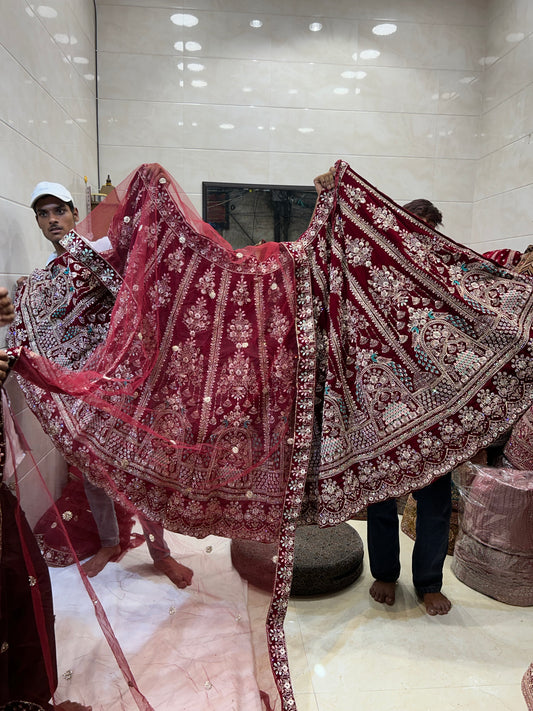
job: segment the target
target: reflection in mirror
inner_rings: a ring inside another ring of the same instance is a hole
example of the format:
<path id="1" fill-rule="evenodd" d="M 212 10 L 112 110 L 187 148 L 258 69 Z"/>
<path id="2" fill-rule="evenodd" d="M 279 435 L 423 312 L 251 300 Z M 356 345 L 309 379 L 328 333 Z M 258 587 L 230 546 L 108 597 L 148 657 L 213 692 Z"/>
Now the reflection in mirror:
<path id="1" fill-rule="evenodd" d="M 307 229 L 313 212 L 317 196 L 314 187 L 300 186 L 266 185 L 211 182 L 202 182 L 202 218 L 210 224 L 236 249 L 266 241 L 295 241 Z"/>

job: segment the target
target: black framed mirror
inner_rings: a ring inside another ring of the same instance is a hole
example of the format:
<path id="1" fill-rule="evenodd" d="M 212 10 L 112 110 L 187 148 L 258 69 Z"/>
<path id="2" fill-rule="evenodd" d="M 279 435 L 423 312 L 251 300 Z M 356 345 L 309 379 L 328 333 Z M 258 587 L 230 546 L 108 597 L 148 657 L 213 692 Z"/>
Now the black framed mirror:
<path id="1" fill-rule="evenodd" d="M 317 195 L 314 187 L 213 182 L 202 182 L 202 216 L 204 221 L 210 224 L 236 249 L 251 245 L 269 241 L 294 241 L 307 229 L 315 206 Z"/>

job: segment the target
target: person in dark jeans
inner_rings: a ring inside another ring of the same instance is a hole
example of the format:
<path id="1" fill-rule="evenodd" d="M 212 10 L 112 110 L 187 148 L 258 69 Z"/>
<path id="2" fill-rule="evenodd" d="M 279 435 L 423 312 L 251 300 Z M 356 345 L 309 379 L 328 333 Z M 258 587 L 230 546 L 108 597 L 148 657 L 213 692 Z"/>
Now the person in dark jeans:
<path id="1" fill-rule="evenodd" d="M 450 600 L 441 592 L 443 565 L 447 551 L 452 504 L 451 497 L 451 472 L 412 494 L 417 504 L 416 536 L 412 558 L 412 574 L 414 587 L 424 603 L 427 613 L 431 615 L 443 615 L 448 613 L 452 606 Z M 400 571 L 399 523 L 396 498 L 367 506 L 367 541 L 371 573 L 375 579 L 370 589 L 370 595 L 378 602 L 393 606 L 395 599 L 395 590 Z M 418 199 L 403 205 L 405 209 L 434 229 L 442 223 L 442 214 L 428 199 Z"/>

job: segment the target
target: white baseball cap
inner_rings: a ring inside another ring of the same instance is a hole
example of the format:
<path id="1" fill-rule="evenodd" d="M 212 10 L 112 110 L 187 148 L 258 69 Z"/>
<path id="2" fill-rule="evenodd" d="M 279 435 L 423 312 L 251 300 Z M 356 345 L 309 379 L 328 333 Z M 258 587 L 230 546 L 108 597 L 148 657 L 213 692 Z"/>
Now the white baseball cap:
<path id="1" fill-rule="evenodd" d="M 33 209 L 34 203 L 42 197 L 50 195 L 57 198 L 66 203 L 73 202 L 73 198 L 70 192 L 62 184 L 44 181 L 37 184 L 32 192 L 30 205 Z"/>

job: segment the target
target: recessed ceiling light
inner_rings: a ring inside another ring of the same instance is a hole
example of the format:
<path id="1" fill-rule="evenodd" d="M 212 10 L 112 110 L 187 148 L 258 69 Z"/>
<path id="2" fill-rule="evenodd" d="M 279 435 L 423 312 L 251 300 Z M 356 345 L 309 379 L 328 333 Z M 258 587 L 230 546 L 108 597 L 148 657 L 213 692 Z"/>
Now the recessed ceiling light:
<path id="1" fill-rule="evenodd" d="M 505 38 L 507 42 L 514 43 L 518 42 L 524 39 L 525 35 L 521 32 L 517 32 L 515 33 L 509 33 Z"/>
<path id="2" fill-rule="evenodd" d="M 207 82 L 202 80 L 195 80 L 191 81 L 191 83 L 192 86 L 198 88 L 202 88 L 206 86 L 207 86 Z"/>
<path id="3" fill-rule="evenodd" d="M 341 76 L 342 78 L 349 79 L 356 78 L 356 72 L 355 72 L 351 70 L 347 70 L 343 72 L 342 71 Z"/>
<path id="4" fill-rule="evenodd" d="M 206 68 L 203 64 L 197 63 L 188 63 L 187 65 L 187 69 L 194 72 L 198 72 L 202 71 Z"/>
<path id="5" fill-rule="evenodd" d="M 359 79 L 363 79 L 367 76 L 367 72 L 361 70 L 356 72 L 355 73 L 355 78 Z"/>
<path id="6" fill-rule="evenodd" d="M 48 18 L 52 19 L 57 17 L 58 15 L 57 11 L 53 8 L 49 6 L 43 5 L 37 6 L 37 11 L 40 16 L 44 18 Z"/>
<path id="7" fill-rule="evenodd" d="M 323 25 L 319 22 L 314 22 L 309 25 L 309 30 L 313 32 L 317 32 L 321 30 L 323 27 Z"/>
<path id="8" fill-rule="evenodd" d="M 252 19 L 249 24 L 253 28 L 259 28 L 263 26 L 263 22 L 261 20 L 257 19 Z"/>
<path id="9" fill-rule="evenodd" d="M 190 27 L 196 26 L 199 21 L 197 17 L 191 14 L 177 13 L 171 16 L 171 21 L 175 24 L 179 26 Z"/>
<path id="10" fill-rule="evenodd" d="M 305 134 L 314 132 L 314 128 L 308 127 L 301 127 L 297 130 L 301 133 Z"/>
<path id="11" fill-rule="evenodd" d="M 369 49 L 370 50 L 363 50 L 360 54 L 360 58 L 363 59 L 374 59 L 380 56 L 381 53 L 377 50 L 373 50 Z"/>
<path id="12" fill-rule="evenodd" d="M 349 88 L 341 87 L 337 87 L 332 91 L 336 94 L 341 95 L 347 94 L 349 90 L 347 89 Z"/>
<path id="13" fill-rule="evenodd" d="M 397 31 L 397 25 L 390 23 L 382 23 L 384 24 L 379 24 L 373 27 L 372 32 L 376 35 L 391 35 Z"/>
<path id="14" fill-rule="evenodd" d="M 490 66 L 495 63 L 498 59 L 498 57 L 494 56 L 489 56 L 485 57 L 482 57 L 479 61 L 479 63 L 483 66 Z"/>
<path id="15" fill-rule="evenodd" d="M 235 128 L 235 126 L 233 124 L 229 123 L 223 123 L 218 126 L 222 129 L 226 130 L 230 130 Z"/>
<path id="16" fill-rule="evenodd" d="M 197 42 L 191 41 L 187 41 L 185 44 L 185 49 L 188 51 L 192 52 L 201 50 L 202 48 L 201 44 Z"/>

